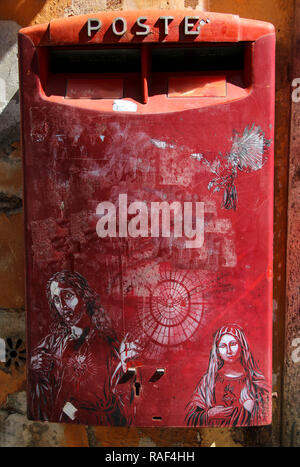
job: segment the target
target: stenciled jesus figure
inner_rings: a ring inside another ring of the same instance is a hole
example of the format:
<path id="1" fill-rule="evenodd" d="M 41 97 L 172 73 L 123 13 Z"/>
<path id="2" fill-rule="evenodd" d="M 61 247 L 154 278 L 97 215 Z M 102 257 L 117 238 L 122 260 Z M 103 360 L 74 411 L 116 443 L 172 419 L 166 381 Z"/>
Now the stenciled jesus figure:
<path id="1" fill-rule="evenodd" d="M 126 426 L 132 422 L 132 395 L 129 388 L 118 383 L 126 370 L 126 361 L 135 357 L 137 348 L 134 342 L 118 341 L 109 318 L 101 305 L 99 296 L 90 288 L 86 279 L 77 272 L 63 271 L 53 275 L 47 283 L 47 297 L 53 320 L 49 332 L 34 350 L 30 363 L 30 384 L 29 413 L 33 419 L 102 425 Z"/>
<path id="2" fill-rule="evenodd" d="M 268 408 L 269 388 L 251 353 L 244 331 L 238 325 L 227 325 L 222 327 L 215 333 L 207 371 L 198 384 L 187 407 L 186 422 L 188 426 L 247 426 L 264 424 Z"/>

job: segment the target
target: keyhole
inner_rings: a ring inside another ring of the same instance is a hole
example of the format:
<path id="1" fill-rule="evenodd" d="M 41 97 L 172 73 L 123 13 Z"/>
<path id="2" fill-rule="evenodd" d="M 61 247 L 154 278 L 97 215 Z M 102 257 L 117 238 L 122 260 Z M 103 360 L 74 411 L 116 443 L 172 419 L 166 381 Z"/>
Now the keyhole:
<path id="1" fill-rule="evenodd" d="M 135 382 L 135 395 L 138 396 L 140 395 L 140 391 L 141 385 L 139 382 Z"/>

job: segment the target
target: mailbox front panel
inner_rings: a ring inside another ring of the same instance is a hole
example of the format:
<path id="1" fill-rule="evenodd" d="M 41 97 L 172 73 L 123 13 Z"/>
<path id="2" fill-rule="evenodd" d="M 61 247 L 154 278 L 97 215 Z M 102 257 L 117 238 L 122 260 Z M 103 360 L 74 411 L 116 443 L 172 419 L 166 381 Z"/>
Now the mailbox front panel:
<path id="1" fill-rule="evenodd" d="M 127 30 L 121 35 L 123 23 L 116 14 L 97 14 L 91 22 L 85 17 L 66 19 L 49 26 L 22 30 L 20 35 L 22 128 L 23 132 L 25 218 L 27 273 L 28 379 L 28 414 L 31 419 L 91 425 L 138 426 L 248 426 L 271 424 L 272 272 L 274 74 L 274 32 L 267 23 L 249 22 L 249 31 L 238 17 L 199 12 L 188 16 L 186 12 L 167 12 L 172 18 L 167 35 L 164 18 L 162 34 L 135 35 L 128 46 L 130 21 L 136 24 L 137 14 L 125 13 Z M 79 56 L 97 50 L 96 45 L 108 44 L 112 52 L 100 60 L 110 60 L 121 43 L 133 71 L 101 73 L 70 71 Z M 182 71 L 168 70 L 163 60 L 171 62 L 173 50 L 178 62 L 199 45 L 207 49 L 199 49 L 202 59 L 215 47 L 212 57 L 218 56 L 219 45 L 224 45 L 230 57 L 220 54 L 217 67 L 210 69 L 215 58 L 202 70 Z M 153 31 L 157 20 L 153 11 L 138 20 L 138 31 Z M 240 54 L 233 46 L 243 47 L 243 63 L 229 69 L 229 60 L 239 60 Z M 197 35 L 187 35 L 198 22 L 202 22 Z M 67 56 L 73 40 L 77 52 Z M 190 50 L 180 55 L 178 50 L 187 44 Z M 183 20 L 183 35 L 177 33 Z M 134 68 L 140 59 L 141 71 Z"/>

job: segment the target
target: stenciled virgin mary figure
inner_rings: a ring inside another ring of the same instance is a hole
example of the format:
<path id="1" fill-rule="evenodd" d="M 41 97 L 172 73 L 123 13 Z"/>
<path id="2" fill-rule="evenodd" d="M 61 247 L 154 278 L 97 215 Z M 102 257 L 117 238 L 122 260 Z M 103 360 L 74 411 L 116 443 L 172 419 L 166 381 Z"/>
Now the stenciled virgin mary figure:
<path id="1" fill-rule="evenodd" d="M 198 384 L 187 407 L 186 421 L 188 426 L 241 426 L 260 425 L 264 423 L 268 408 L 269 388 L 262 373 L 257 366 L 250 350 L 244 331 L 238 325 L 228 325 L 222 327 L 215 333 L 207 371 Z"/>

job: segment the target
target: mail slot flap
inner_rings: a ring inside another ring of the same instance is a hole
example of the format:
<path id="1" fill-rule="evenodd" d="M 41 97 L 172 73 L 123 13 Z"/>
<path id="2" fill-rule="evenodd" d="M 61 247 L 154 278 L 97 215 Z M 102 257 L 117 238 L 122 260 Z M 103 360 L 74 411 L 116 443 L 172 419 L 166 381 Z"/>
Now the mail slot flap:
<path id="1" fill-rule="evenodd" d="M 187 98 L 192 97 L 226 97 L 226 76 L 219 76 L 190 76 L 189 77 L 183 76 L 169 77 L 168 82 L 168 97 L 174 98 L 179 97 L 183 97 Z"/>
<path id="2" fill-rule="evenodd" d="M 29 36 L 35 45 L 56 45 L 143 42 L 204 42 L 224 42 L 253 41 L 266 34 L 274 33 L 274 26 L 265 22 L 240 18 L 236 15 L 189 10 L 169 10 L 149 11 L 139 12 L 135 11 L 98 13 L 54 20 L 48 24 L 38 25 L 20 30 L 20 34 L 25 34 Z"/>
<path id="3" fill-rule="evenodd" d="M 92 99 L 115 98 L 123 98 L 123 79 L 109 79 L 68 79 L 67 82 L 66 93 L 65 97 L 71 99 Z"/>

